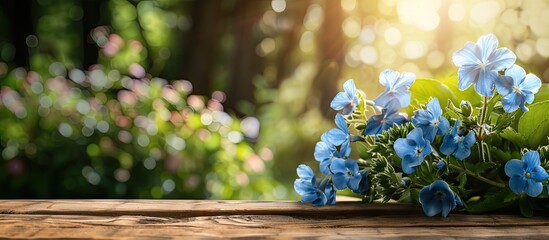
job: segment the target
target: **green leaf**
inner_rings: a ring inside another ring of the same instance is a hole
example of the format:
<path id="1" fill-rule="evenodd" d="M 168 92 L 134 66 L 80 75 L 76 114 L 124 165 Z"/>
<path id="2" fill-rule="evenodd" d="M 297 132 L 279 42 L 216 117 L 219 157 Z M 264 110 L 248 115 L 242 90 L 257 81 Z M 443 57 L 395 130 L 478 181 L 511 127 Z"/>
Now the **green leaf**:
<path id="1" fill-rule="evenodd" d="M 505 188 L 498 191 L 492 191 L 487 193 L 477 201 L 469 203 L 466 208 L 467 211 L 471 213 L 483 213 L 503 208 L 509 206 L 515 202 L 518 198 L 518 196 L 512 192 L 509 188 Z"/>
<path id="2" fill-rule="evenodd" d="M 518 132 L 527 139 L 527 142 L 530 148 L 536 148 L 540 145 L 547 144 L 547 135 L 549 135 L 549 100 L 533 104 L 529 106 L 529 111 L 523 114 L 519 121 L 518 126 Z"/>
<path id="3" fill-rule="evenodd" d="M 519 201 L 519 205 L 520 209 L 522 215 L 526 217 L 533 217 L 534 214 L 532 205 L 526 195 L 522 195 Z"/>
<path id="4" fill-rule="evenodd" d="M 486 170 L 491 169 L 494 167 L 495 163 L 489 162 L 469 163 L 471 162 L 466 161 L 464 162 L 467 169 L 475 173 L 480 174 L 484 173 Z"/>
<path id="5" fill-rule="evenodd" d="M 453 71 L 453 73 L 443 78 L 441 78 L 441 82 L 447 86 L 454 94 L 456 98 L 457 101 L 453 103 L 460 105 L 458 104 L 463 100 L 469 101 L 473 106 L 479 106 L 481 103 L 481 98 L 479 94 L 475 91 L 473 86 L 472 86 L 467 89 L 463 91 L 459 90 L 458 83 L 458 77 Z"/>
<path id="6" fill-rule="evenodd" d="M 511 128 L 506 128 L 499 134 L 502 138 L 507 140 L 511 142 L 517 146 L 518 147 L 523 147 L 527 145 L 527 143 L 523 135 L 522 135 Z"/>
<path id="7" fill-rule="evenodd" d="M 549 84 L 545 83 L 547 84 L 543 84 L 541 88 L 539 90 L 535 95 L 534 103 L 536 103 L 545 101 L 549 100 Z"/>
<path id="8" fill-rule="evenodd" d="M 457 99 L 451 89 L 447 86 L 441 82 L 433 79 L 416 79 L 410 90 L 412 94 L 410 107 L 406 108 L 406 112 L 410 115 L 412 115 L 415 109 L 419 109 L 421 104 L 426 104 L 431 97 L 438 99 L 443 109 L 445 108 L 448 101 L 449 100 L 455 103 Z"/>

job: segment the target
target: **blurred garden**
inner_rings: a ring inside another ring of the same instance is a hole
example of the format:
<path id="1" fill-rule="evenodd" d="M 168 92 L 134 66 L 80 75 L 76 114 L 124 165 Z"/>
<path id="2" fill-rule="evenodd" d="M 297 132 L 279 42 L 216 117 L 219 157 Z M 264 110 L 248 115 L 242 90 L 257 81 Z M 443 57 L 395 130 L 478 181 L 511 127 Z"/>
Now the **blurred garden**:
<path id="1" fill-rule="evenodd" d="M 378 76 L 383 69 L 411 72 L 422 79 L 433 79 L 457 89 L 457 76 L 451 55 L 467 42 L 489 33 L 496 35 L 500 45 L 516 52 L 517 63 L 542 79 L 544 89 L 549 88 L 549 23 L 543 18 L 549 15 L 549 0 L 485 0 L 208 0 L 10 0 L 0 2 L 0 183 L 3 188 L 0 198 L 166 198 L 189 199 L 297 199 L 293 186 L 296 164 L 315 162 L 313 155 L 315 145 L 322 133 L 335 126 L 333 120 L 336 112 L 330 109 L 330 103 L 344 81 L 351 78 L 371 99 L 383 91 Z M 536 101 L 549 99 L 547 94 L 536 97 Z M 412 102 L 410 107 L 419 108 L 418 102 Z"/>

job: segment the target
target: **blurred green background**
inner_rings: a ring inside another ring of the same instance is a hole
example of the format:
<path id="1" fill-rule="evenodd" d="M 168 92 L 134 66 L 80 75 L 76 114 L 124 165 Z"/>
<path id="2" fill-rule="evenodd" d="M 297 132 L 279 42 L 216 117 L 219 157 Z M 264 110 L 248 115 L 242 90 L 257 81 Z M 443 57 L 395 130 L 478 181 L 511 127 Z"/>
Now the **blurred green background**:
<path id="1" fill-rule="evenodd" d="M 322 132 L 332 127 L 335 112 L 329 109 L 329 103 L 344 80 L 351 78 L 373 99 L 381 90 L 377 76 L 384 68 L 412 72 L 422 78 L 436 78 L 455 74 L 456 70 L 451 61 L 453 52 L 482 35 L 492 32 L 500 39 L 500 46 L 509 48 L 517 54 L 517 63 L 549 82 L 549 22 L 543 18 L 549 14 L 549 1 L 473 0 L 209 0 L 9 0 L 0 2 L 0 153 L 0 198 L 181 198 L 242 199 L 296 199 L 292 185 L 298 163 L 312 163 L 314 145 Z"/>

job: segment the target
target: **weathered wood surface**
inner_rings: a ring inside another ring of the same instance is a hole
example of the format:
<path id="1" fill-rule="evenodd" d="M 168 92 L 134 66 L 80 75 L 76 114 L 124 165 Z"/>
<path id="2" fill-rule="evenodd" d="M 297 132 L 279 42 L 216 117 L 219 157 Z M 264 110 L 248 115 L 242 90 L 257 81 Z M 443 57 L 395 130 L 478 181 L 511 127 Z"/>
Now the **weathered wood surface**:
<path id="1" fill-rule="evenodd" d="M 323 238 L 327 239 L 342 238 L 374 239 L 393 238 L 413 239 L 417 238 L 436 239 L 448 239 L 478 237 L 493 238 L 507 238 L 549 239 L 549 216 L 538 216 L 534 218 L 523 218 L 517 215 L 473 215 L 453 213 L 447 218 L 435 217 L 425 217 L 418 206 L 393 204 L 375 205 L 348 202 L 320 208 L 296 202 L 238 201 L 159 200 L 0 200 L 0 238 L 147 238 L 251 238 Z"/>

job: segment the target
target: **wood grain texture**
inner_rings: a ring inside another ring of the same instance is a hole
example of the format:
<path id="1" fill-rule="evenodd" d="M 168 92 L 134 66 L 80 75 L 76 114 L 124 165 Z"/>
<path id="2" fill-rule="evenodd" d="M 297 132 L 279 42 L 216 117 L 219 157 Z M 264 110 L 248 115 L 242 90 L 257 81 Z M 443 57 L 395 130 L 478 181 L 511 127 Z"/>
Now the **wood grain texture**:
<path id="1" fill-rule="evenodd" d="M 531 218 L 523 218 L 517 215 L 473 215 L 453 213 L 447 218 L 435 217 L 425 217 L 418 206 L 393 204 L 373 205 L 358 203 L 338 203 L 338 205 L 318 208 L 296 202 L 236 201 L 156 200 L 0 200 L 0 238 L 124 238 L 251 238 L 308 238 L 331 239 L 365 238 L 386 239 L 398 238 L 449 239 L 476 237 L 493 238 L 519 238 L 549 239 L 549 218 L 542 216 Z"/>

